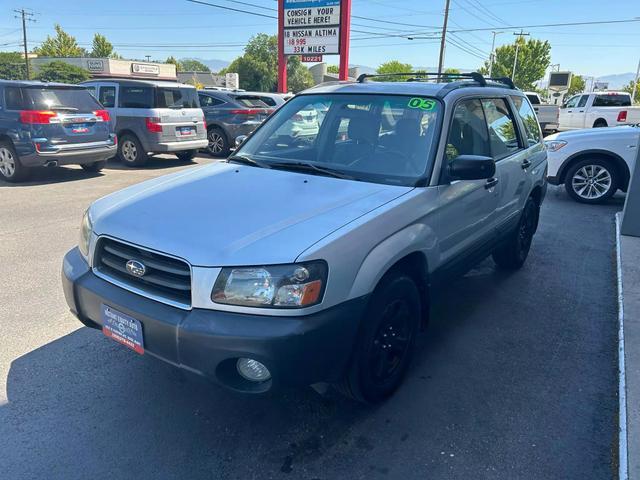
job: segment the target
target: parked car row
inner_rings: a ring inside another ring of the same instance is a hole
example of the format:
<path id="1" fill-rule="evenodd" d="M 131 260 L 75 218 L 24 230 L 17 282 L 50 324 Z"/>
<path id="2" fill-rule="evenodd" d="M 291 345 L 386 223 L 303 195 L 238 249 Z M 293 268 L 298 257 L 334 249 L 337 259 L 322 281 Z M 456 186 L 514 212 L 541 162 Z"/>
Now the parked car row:
<path id="1" fill-rule="evenodd" d="M 0 81 L 0 177 L 6 181 L 17 182 L 27 180 L 32 167 L 77 164 L 86 170 L 99 171 L 105 166 L 108 159 L 116 157 L 126 166 L 143 166 L 152 154 L 171 153 L 184 162 L 190 160 L 203 148 L 216 157 L 226 157 L 235 143 L 236 137 L 249 135 L 270 114 L 285 102 L 284 96 L 269 93 L 205 90 L 197 91 L 193 86 L 166 81 L 118 79 L 89 80 L 79 85 L 14 81 Z"/>

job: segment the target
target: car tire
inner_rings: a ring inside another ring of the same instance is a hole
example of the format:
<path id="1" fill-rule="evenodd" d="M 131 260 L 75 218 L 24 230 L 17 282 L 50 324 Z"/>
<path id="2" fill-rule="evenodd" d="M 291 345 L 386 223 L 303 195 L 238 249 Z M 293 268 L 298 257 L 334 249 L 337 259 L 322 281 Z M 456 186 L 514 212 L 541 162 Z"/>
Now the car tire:
<path id="1" fill-rule="evenodd" d="M 577 162 L 569 167 L 565 176 L 564 183 L 565 189 L 571 198 L 581 203 L 592 204 L 600 203 L 611 197 L 617 190 L 619 186 L 618 172 L 614 165 L 608 160 L 600 158 L 592 158 Z"/>
<path id="2" fill-rule="evenodd" d="M 178 152 L 176 153 L 176 157 L 181 161 L 187 162 L 193 160 L 197 153 L 197 150 L 188 150 L 186 151 Z"/>
<path id="3" fill-rule="evenodd" d="M 81 168 L 86 171 L 89 172 L 99 172 L 106 166 L 107 162 L 106 160 L 83 164 L 81 164 Z"/>
<path id="4" fill-rule="evenodd" d="M 596 120 L 593 126 L 593 128 L 601 128 L 608 127 L 606 120 L 601 119 L 597 119 L 599 120 Z"/>
<path id="5" fill-rule="evenodd" d="M 208 128 L 207 137 L 209 143 L 206 149 L 208 153 L 212 156 L 217 157 L 226 157 L 230 154 L 230 149 L 229 142 L 227 136 L 223 130 L 217 127 L 213 127 L 209 129 Z"/>
<path id="6" fill-rule="evenodd" d="M 21 162 L 12 144 L 6 141 L 2 141 L 0 144 L 0 178 L 8 182 L 15 183 L 24 181 L 30 176 L 30 169 L 24 166 Z"/>
<path id="7" fill-rule="evenodd" d="M 118 153 L 117 155 L 119 159 L 124 165 L 132 167 L 138 166 L 142 166 L 148 161 L 148 156 L 141 143 L 135 135 L 129 134 L 125 134 L 119 137 L 118 148 Z"/>
<path id="8" fill-rule="evenodd" d="M 500 268 L 508 270 L 517 270 L 523 266 L 528 256 L 535 231 L 536 231 L 539 217 L 539 206 L 533 198 L 529 197 L 526 203 L 520 218 L 517 229 L 510 235 L 505 244 L 494 251 L 492 256 L 495 262 Z"/>
<path id="9" fill-rule="evenodd" d="M 409 366 L 415 345 L 415 340 L 419 329 L 421 308 L 419 291 L 414 281 L 401 271 L 386 275 L 373 294 L 362 324 L 347 371 L 342 380 L 336 387 L 343 394 L 357 401 L 371 404 L 379 402 L 392 395 L 402 382 Z"/>

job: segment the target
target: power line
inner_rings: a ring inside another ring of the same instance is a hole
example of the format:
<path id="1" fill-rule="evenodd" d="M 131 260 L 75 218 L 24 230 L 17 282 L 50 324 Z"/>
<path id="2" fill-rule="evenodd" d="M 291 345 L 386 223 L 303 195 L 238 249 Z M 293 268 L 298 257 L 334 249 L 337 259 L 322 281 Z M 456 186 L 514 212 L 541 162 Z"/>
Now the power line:
<path id="1" fill-rule="evenodd" d="M 207 2 L 199 0 L 185 0 L 191 3 L 204 5 L 231 11 L 238 12 L 250 15 L 259 16 L 259 17 L 277 19 L 277 16 L 269 15 L 240 9 Z"/>

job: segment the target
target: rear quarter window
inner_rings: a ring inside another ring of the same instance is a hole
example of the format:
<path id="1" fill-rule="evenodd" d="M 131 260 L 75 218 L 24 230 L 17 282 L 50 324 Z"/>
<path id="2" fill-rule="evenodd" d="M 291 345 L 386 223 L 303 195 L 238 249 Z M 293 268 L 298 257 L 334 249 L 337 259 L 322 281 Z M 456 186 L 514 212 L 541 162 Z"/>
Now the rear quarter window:
<path id="1" fill-rule="evenodd" d="M 4 90 L 4 98 L 5 108 L 8 110 L 19 110 L 23 108 L 23 98 L 21 89 L 16 87 L 6 87 Z"/>
<path id="2" fill-rule="evenodd" d="M 153 87 L 133 86 L 120 86 L 119 106 L 122 108 L 153 108 Z"/>
<path id="3" fill-rule="evenodd" d="M 198 96 L 195 88 L 177 88 L 157 87 L 157 108 L 172 108 L 176 109 L 185 108 L 199 108 L 200 104 L 198 100 Z"/>

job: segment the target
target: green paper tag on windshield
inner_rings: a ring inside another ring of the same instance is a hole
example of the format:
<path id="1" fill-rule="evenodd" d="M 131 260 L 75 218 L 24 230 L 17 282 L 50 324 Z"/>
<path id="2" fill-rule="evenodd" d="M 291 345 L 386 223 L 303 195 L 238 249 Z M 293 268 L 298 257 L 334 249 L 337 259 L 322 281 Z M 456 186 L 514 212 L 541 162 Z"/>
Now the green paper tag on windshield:
<path id="1" fill-rule="evenodd" d="M 411 98 L 408 104 L 408 108 L 415 108 L 430 111 L 436 108 L 436 101 L 431 99 L 420 98 L 414 97 L 416 98 Z"/>

